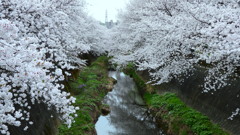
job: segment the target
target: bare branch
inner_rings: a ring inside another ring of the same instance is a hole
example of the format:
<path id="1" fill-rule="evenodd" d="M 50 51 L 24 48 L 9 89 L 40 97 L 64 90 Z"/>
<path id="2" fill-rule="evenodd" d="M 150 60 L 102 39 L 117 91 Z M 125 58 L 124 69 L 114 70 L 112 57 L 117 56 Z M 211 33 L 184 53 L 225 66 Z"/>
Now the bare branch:
<path id="1" fill-rule="evenodd" d="M 184 9 L 184 11 L 188 13 L 196 20 L 202 23 L 209 25 L 210 25 L 212 24 L 203 20 L 201 20 L 194 15 L 193 13 L 189 12 Z"/>
<path id="2" fill-rule="evenodd" d="M 164 10 L 167 14 L 168 15 L 172 17 L 173 16 L 171 12 L 170 11 L 170 10 L 167 6 L 165 2 L 163 5 L 164 6 Z"/>

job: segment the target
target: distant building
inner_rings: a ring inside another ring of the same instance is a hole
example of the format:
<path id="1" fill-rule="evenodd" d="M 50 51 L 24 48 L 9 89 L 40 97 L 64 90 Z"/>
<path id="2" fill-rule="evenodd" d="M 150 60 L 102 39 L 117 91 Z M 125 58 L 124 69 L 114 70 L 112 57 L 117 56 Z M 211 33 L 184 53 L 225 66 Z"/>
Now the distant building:
<path id="1" fill-rule="evenodd" d="M 108 21 L 110 22 L 105 22 L 105 26 L 109 29 L 110 29 L 119 24 L 118 20 L 117 22 L 113 22 L 113 20 Z"/>
<path id="2" fill-rule="evenodd" d="M 119 21 L 115 22 L 113 22 L 113 20 L 108 21 L 108 13 L 106 9 L 105 16 L 105 24 L 104 25 L 109 29 L 110 29 L 119 24 Z"/>

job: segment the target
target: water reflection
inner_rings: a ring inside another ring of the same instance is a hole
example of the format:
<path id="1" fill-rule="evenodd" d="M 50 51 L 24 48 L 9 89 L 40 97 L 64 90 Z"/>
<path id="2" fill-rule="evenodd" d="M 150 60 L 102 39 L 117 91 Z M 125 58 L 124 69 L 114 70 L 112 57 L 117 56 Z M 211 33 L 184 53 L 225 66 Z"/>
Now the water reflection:
<path id="1" fill-rule="evenodd" d="M 162 135 L 161 130 L 157 128 L 156 127 L 154 123 L 152 118 L 147 114 L 147 110 L 144 107 L 144 103 L 137 90 L 135 84 L 131 78 L 122 73 L 118 72 L 110 72 L 109 75 L 117 80 L 117 84 L 114 87 L 113 91 L 108 93 L 103 102 L 109 105 L 111 109 L 111 113 L 107 116 L 101 116 L 96 124 L 96 128 L 98 135 Z"/>

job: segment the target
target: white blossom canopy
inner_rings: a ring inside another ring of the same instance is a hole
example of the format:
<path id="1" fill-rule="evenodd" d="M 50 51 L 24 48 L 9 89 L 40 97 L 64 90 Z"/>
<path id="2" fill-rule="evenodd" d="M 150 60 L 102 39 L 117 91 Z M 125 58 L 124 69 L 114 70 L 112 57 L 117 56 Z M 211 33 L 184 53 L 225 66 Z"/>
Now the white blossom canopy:
<path id="1" fill-rule="evenodd" d="M 72 69 L 79 68 L 85 65 L 85 60 L 80 59 L 79 55 L 91 51 L 97 54 L 105 52 L 103 44 L 104 33 L 102 33 L 103 29 L 96 21 L 87 16 L 87 15 L 84 11 L 84 1 L 80 0 L 0 0 L 0 134 L 10 134 L 8 130 L 8 125 L 19 126 L 21 125 L 21 121 L 29 121 L 29 126 L 33 124 L 33 122 L 29 120 L 31 114 L 28 112 L 31 108 L 28 99 L 30 99 L 32 104 L 39 102 L 47 104 L 49 108 L 53 108 L 60 114 L 60 118 L 69 126 L 74 121 L 72 115 L 76 112 L 76 108 L 71 104 L 75 102 L 75 98 L 71 97 L 69 93 L 63 91 L 64 85 L 61 83 L 64 79 L 64 75 L 70 75 L 67 71 Z M 23 109 L 16 109 L 16 106 L 19 106 Z M 27 130 L 28 126 L 23 129 Z"/>

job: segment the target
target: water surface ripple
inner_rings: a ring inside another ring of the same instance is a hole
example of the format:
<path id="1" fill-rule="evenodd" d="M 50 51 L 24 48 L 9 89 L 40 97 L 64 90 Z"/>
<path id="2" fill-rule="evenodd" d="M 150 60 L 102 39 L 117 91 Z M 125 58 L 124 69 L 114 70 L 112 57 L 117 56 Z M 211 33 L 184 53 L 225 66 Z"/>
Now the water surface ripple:
<path id="1" fill-rule="evenodd" d="M 113 90 L 107 94 L 103 102 L 109 105 L 111 110 L 110 114 L 106 116 L 100 116 L 95 126 L 98 135 L 163 135 L 162 131 L 155 126 L 154 119 L 150 116 L 149 115 L 147 109 L 144 107 L 145 105 L 143 101 L 136 88 L 136 86 L 133 80 L 133 79 L 121 72 L 117 72 L 113 71 L 115 72 L 109 72 L 109 76 L 112 77 L 118 81 L 115 85 Z"/>

